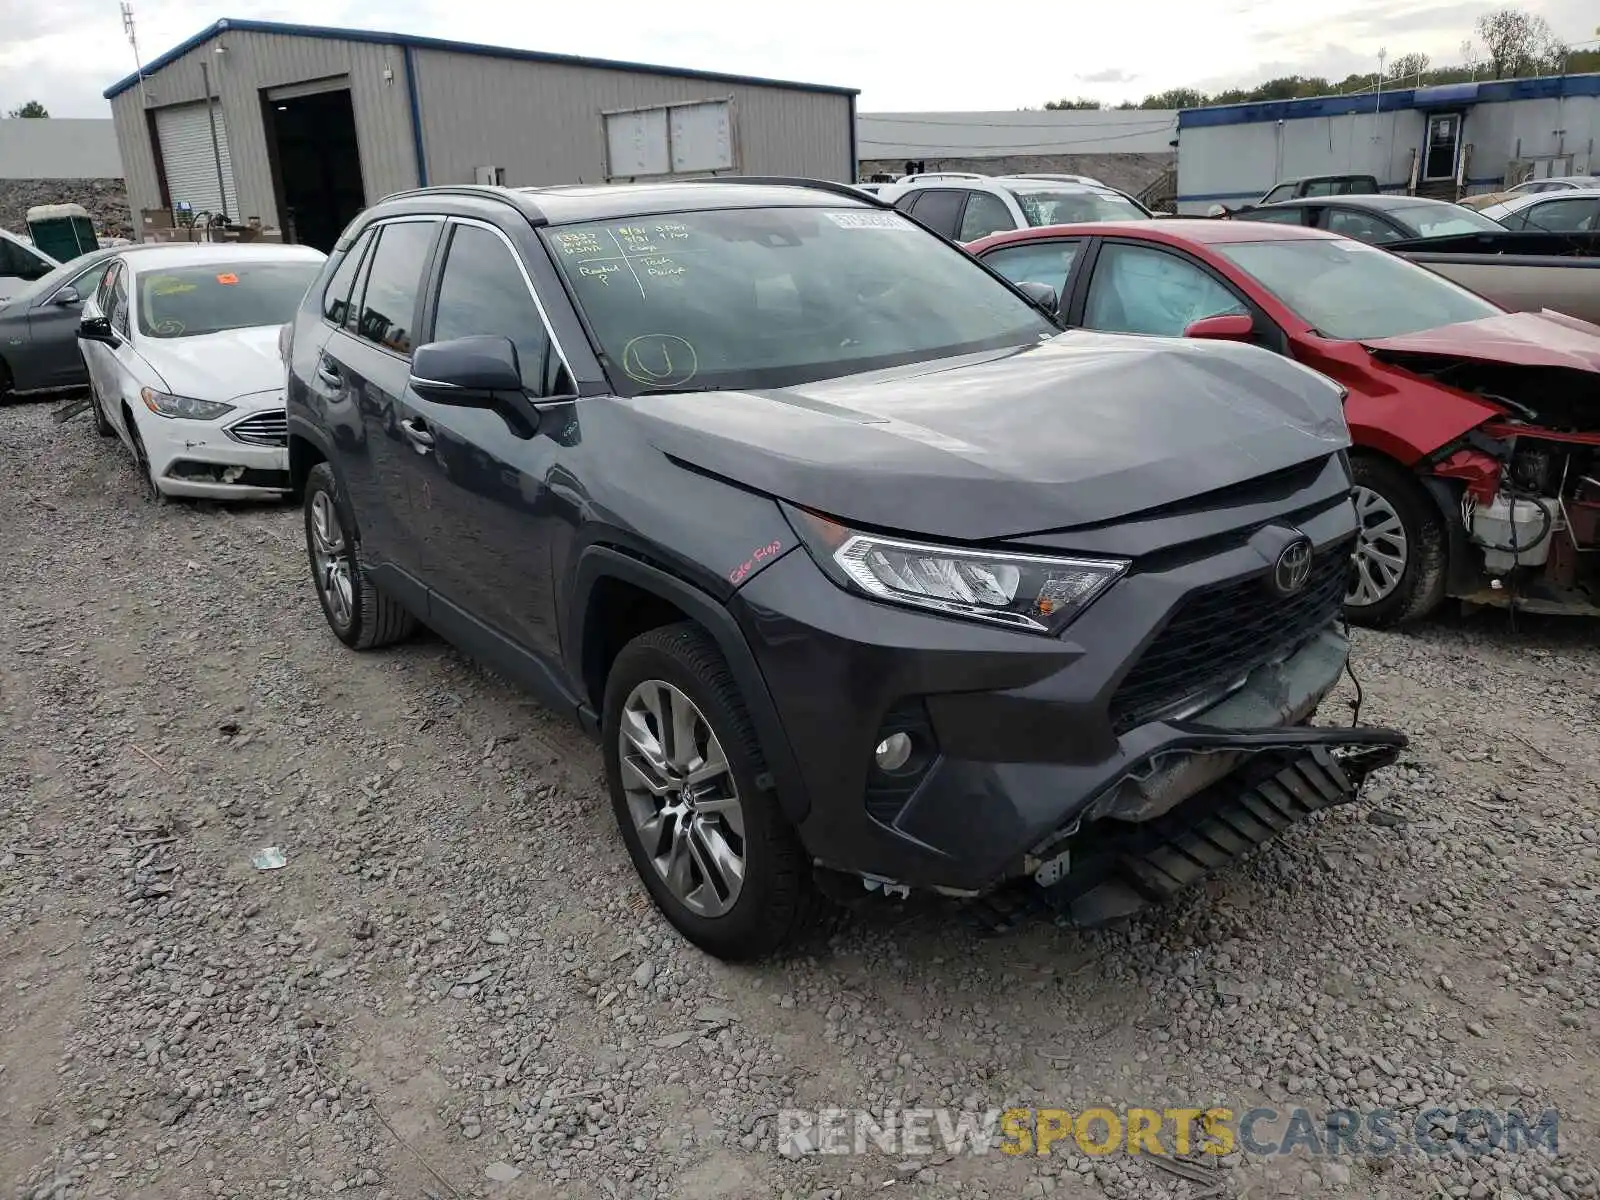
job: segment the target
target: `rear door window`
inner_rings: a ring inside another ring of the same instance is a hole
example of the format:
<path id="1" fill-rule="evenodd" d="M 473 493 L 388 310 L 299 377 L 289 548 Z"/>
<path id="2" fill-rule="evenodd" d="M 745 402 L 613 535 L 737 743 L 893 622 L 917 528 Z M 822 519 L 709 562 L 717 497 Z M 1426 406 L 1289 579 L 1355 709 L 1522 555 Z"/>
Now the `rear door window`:
<path id="1" fill-rule="evenodd" d="M 344 325 L 349 314 L 351 292 L 364 257 L 372 242 L 375 231 L 369 229 L 353 244 L 330 279 L 323 296 L 323 316 L 335 325 Z"/>
<path id="2" fill-rule="evenodd" d="M 1543 231 L 1568 233 L 1597 231 L 1600 227 L 1600 198 L 1559 198 L 1533 204 L 1517 215 L 1522 221 L 1518 226 L 1506 221 L 1512 228 L 1522 228 L 1536 232 Z"/>
<path id="3" fill-rule="evenodd" d="M 423 272 L 440 220 L 389 222 L 381 227 L 364 288 L 356 332 L 358 336 L 394 353 L 409 357 L 413 347 L 412 331 Z"/>
<path id="4" fill-rule="evenodd" d="M 964 243 L 975 241 L 993 233 L 1012 230 L 1018 227 L 1010 211 L 1002 200 L 990 193 L 974 191 L 970 194 L 962 217 L 957 240 Z"/>
<path id="5" fill-rule="evenodd" d="M 1307 210 L 1304 206 L 1293 206 L 1288 208 L 1260 209 L 1238 214 L 1237 219 L 1262 222 L 1300 225 L 1304 223 Z"/>
<path id="6" fill-rule="evenodd" d="M 920 193 L 913 207 L 909 210 L 912 217 L 926 227 L 947 238 L 955 239 L 967 194 L 964 190 L 946 189 L 927 189 Z"/>

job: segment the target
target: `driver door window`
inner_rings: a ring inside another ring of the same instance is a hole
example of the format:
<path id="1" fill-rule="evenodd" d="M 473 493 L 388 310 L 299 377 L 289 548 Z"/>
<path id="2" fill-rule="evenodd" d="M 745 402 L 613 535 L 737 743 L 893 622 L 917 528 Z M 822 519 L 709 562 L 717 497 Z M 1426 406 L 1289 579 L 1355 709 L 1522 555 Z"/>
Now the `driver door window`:
<path id="1" fill-rule="evenodd" d="M 1207 317 L 1249 312 L 1238 296 L 1195 264 L 1165 251 L 1124 243 L 1107 242 L 1102 245 L 1089 286 L 1083 326 L 1095 330 L 1165 336 L 1181 336 L 1191 323 Z"/>
<path id="2" fill-rule="evenodd" d="M 123 339 L 127 339 L 129 334 L 129 303 L 126 283 L 127 277 L 127 270 L 120 270 L 112 283 L 108 304 L 107 315 L 114 331 Z"/>
<path id="3" fill-rule="evenodd" d="M 496 234 L 475 225 L 454 225 L 441 278 L 432 339 L 442 341 L 471 336 L 493 335 L 507 337 L 516 348 L 523 384 L 532 397 L 541 398 L 573 394 L 574 390 L 512 251 Z"/>
<path id="4" fill-rule="evenodd" d="M 1032 242 L 998 249 L 984 256 L 982 261 L 1014 283 L 1030 282 L 1050 285 L 1063 300 L 1069 295 L 1072 270 L 1081 248 L 1081 242 L 1053 240 Z"/>

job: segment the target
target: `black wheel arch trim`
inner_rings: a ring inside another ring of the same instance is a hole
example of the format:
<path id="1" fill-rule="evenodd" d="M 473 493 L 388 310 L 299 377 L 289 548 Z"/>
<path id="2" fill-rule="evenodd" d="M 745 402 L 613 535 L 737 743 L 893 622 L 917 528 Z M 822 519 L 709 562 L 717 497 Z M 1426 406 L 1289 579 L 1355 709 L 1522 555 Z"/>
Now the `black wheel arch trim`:
<path id="1" fill-rule="evenodd" d="M 564 639 L 569 663 L 583 645 L 590 597 L 599 582 L 608 577 L 637 586 L 668 601 L 702 626 L 717 644 L 738 687 L 757 736 L 778 800 L 787 818 L 797 826 L 809 814 L 810 806 L 804 782 L 766 683 L 740 626 L 726 607 L 701 590 L 656 567 L 607 546 L 590 546 L 583 551 L 576 567 L 567 622 L 569 636 Z M 578 712 L 580 721 L 591 733 L 598 732 L 600 719 L 591 704 L 583 704 Z"/>
<path id="2" fill-rule="evenodd" d="M 1461 518 L 1461 498 L 1466 486 L 1461 482 L 1428 476 L 1419 478 L 1425 492 L 1438 508 L 1446 539 L 1445 590 L 1446 596 L 1460 596 L 1479 590 L 1481 572 L 1472 554 L 1466 528 Z"/>

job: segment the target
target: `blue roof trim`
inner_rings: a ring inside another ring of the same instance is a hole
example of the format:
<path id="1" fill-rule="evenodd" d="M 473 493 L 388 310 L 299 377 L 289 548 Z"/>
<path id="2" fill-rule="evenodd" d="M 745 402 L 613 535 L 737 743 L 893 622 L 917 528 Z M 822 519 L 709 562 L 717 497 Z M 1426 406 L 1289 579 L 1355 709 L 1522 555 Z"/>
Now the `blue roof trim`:
<path id="1" fill-rule="evenodd" d="M 772 87 L 856 97 L 860 89 L 622 61 L 519 49 L 387 32 L 224 18 L 143 66 L 143 70 L 122 78 L 102 93 L 109 100 L 136 85 L 142 76 L 146 79 L 212 38 L 229 31 L 258 33 L 388 45 L 412 49 L 425 49 L 521 61 L 622 71 L 637 74 L 663 75 L 711 82 Z"/>
<path id="2" fill-rule="evenodd" d="M 1361 113 L 1405 111 L 1444 105 L 1460 105 L 1556 98 L 1566 96 L 1600 96 L 1600 73 L 1431 86 L 1418 89 L 1403 88 L 1383 91 L 1381 97 L 1371 94 L 1312 97 L 1179 110 L 1178 130 L 1231 125 L 1342 116 Z"/>

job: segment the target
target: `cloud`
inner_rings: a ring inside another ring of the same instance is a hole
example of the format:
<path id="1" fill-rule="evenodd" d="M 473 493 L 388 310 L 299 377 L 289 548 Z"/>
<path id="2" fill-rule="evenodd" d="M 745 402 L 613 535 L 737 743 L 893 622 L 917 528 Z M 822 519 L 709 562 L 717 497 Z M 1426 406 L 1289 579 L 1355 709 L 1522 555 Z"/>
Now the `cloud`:
<path id="1" fill-rule="evenodd" d="M 1079 81 L 1088 83 L 1105 84 L 1127 83 L 1135 80 L 1140 76 L 1122 68 L 1113 67 L 1085 74 L 1081 74 L 1076 77 Z"/>
<path id="2" fill-rule="evenodd" d="M 356 0 L 275 0 L 249 5 L 223 0 L 136 0 L 141 53 L 147 62 L 224 15 L 396 31 L 452 39 L 860 87 L 862 111 L 1011 110 L 1079 92 L 1111 104 L 1175 86 L 1219 87 L 1255 84 L 1276 74 L 1343 75 L 1375 67 L 1377 51 L 1428 53 L 1439 64 L 1455 60 L 1478 15 L 1504 0 L 1321 0 L 1315 22 L 1279 0 L 1227 0 L 1221 10 L 1178 0 L 1147 0 L 1138 11 L 1119 5 L 1049 6 L 1029 12 L 1026 37 L 1013 37 L 991 54 L 977 50 L 968 34 L 947 22 L 906 22 L 894 5 L 861 5 L 858 0 L 807 0 L 800 22 L 741 0 L 683 0 L 666 7 L 654 0 L 610 0 L 603 11 L 582 5 L 508 6 L 501 0 L 394 0 L 377 11 Z M 37 98 L 56 116 L 106 116 L 102 90 L 133 70 L 134 58 L 112 0 L 61 0 L 29 4 L 11 3 L 0 48 L 0 111 Z M 1573 42 L 1594 38 L 1593 0 L 1520 0 Z M 1105 63 L 1139 63 L 1137 72 Z"/>

